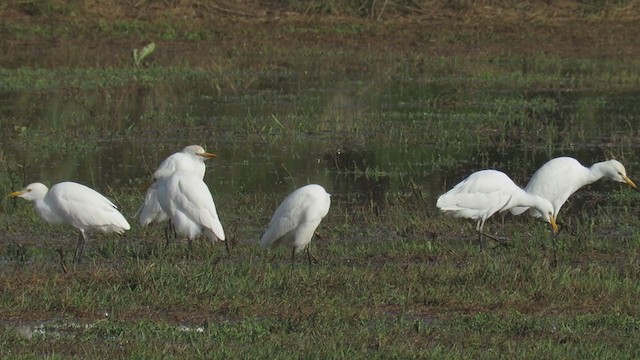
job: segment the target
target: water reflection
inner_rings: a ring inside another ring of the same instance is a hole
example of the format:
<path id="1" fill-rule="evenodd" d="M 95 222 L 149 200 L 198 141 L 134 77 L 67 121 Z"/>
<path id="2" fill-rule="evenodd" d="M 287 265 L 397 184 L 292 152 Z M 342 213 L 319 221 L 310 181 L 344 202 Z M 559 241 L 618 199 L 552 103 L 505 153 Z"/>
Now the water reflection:
<path id="1" fill-rule="evenodd" d="M 388 191 L 396 191 L 406 177 L 423 187 L 427 201 L 434 202 L 439 194 L 471 172 L 484 168 L 497 168 L 505 171 L 521 184 L 543 163 L 552 157 L 564 155 L 574 156 L 587 165 L 613 155 L 622 159 L 631 175 L 640 174 L 633 136 L 639 108 L 637 92 L 604 93 L 556 90 L 517 93 L 500 89 L 477 91 L 404 80 L 395 82 L 385 79 L 379 84 L 358 75 L 351 79 L 322 79 L 283 72 L 275 75 L 258 74 L 250 76 L 242 88 L 221 86 L 218 79 L 192 79 L 155 84 L 133 83 L 87 89 L 66 85 L 44 91 L 3 91 L 0 96 L 3 137 L 0 144 L 6 163 L 3 184 L 15 187 L 15 182 L 43 181 L 49 184 L 71 179 L 99 188 L 137 186 L 150 174 L 163 158 L 189 144 L 201 144 L 220 156 L 209 163 L 206 180 L 215 192 L 231 193 L 242 190 L 284 194 L 307 183 L 321 183 L 331 193 L 354 206 L 384 207 Z"/>
<path id="2" fill-rule="evenodd" d="M 386 193 L 390 190 L 391 182 L 391 175 L 382 171 L 377 167 L 379 163 L 374 152 L 369 150 L 348 149 L 340 148 L 333 152 L 325 154 L 325 163 L 329 172 L 336 175 L 333 180 L 333 191 L 339 194 L 345 194 L 349 203 L 353 206 L 364 207 L 370 207 L 377 211 L 386 205 Z"/>

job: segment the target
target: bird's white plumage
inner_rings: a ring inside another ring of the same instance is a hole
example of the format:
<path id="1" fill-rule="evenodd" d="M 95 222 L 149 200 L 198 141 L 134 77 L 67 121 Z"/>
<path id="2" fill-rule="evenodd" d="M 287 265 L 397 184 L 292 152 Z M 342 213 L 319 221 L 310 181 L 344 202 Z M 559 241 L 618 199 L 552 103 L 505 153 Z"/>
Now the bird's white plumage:
<path id="1" fill-rule="evenodd" d="M 625 167 L 617 160 L 612 160 L 596 163 L 589 168 L 584 166 L 574 158 L 568 157 L 558 157 L 549 161 L 536 171 L 525 188 L 526 192 L 548 199 L 554 207 L 554 216 L 557 216 L 560 210 L 564 204 L 572 194 L 582 187 L 603 178 L 609 179 L 614 181 L 626 183 L 635 188 L 637 186 L 627 177 Z M 528 210 L 529 214 L 536 217 L 540 217 L 540 212 L 535 209 L 527 207 L 515 207 L 510 210 L 515 216 L 523 213 Z"/>
<path id="2" fill-rule="evenodd" d="M 268 247 L 284 244 L 293 247 L 296 253 L 304 249 L 311 240 L 316 229 L 319 225 L 321 221 L 328 213 L 330 206 L 330 196 L 321 185 L 311 184 L 300 188 L 289 195 L 279 206 L 275 212 L 269 224 L 268 228 L 261 238 L 261 246 Z"/>
<path id="3" fill-rule="evenodd" d="M 515 206 L 528 206 L 538 209 L 545 215 L 544 219 L 556 229 L 553 207 L 549 201 L 540 197 L 529 194 L 519 187 L 505 173 L 495 170 L 481 170 L 470 175 L 447 192 L 439 197 L 436 205 L 443 212 L 453 216 L 478 220 L 477 230 L 481 232 L 485 221 L 497 212 L 505 211 Z"/>
<path id="4" fill-rule="evenodd" d="M 60 223 L 69 224 L 80 231 L 81 237 L 76 254 L 76 260 L 80 260 L 85 241 L 90 233 L 97 232 L 114 232 L 121 234 L 130 229 L 130 225 L 114 204 L 108 199 L 96 191 L 84 185 L 73 182 L 63 182 L 54 185 L 49 189 L 41 183 L 32 183 L 22 190 L 11 193 L 10 197 L 20 197 L 33 202 L 38 213 L 47 222 L 56 224 Z"/>
<path id="5" fill-rule="evenodd" d="M 168 215 L 174 226 L 177 233 L 186 236 L 191 240 L 195 238 L 203 231 L 212 242 L 219 240 L 225 240 L 224 230 L 218 216 L 213 198 L 207 186 L 200 177 L 190 172 L 182 171 L 171 172 L 158 172 L 158 185 L 157 192 L 159 204 L 164 212 Z"/>
<path id="6" fill-rule="evenodd" d="M 206 168 L 204 161 L 215 155 L 207 153 L 200 145 L 191 145 L 186 147 L 181 151 L 173 154 L 163 160 L 153 175 L 154 180 L 159 174 L 166 173 L 172 173 L 178 171 L 182 171 L 191 173 L 202 180 L 205 174 Z M 168 215 L 163 211 L 158 201 L 157 186 L 155 180 L 150 187 L 146 190 L 144 202 L 138 212 L 139 221 L 142 226 L 146 226 L 154 222 L 163 222 L 169 219 Z"/>
<path id="7" fill-rule="evenodd" d="M 69 224 L 83 232 L 90 233 L 99 231 L 104 232 L 115 232 L 121 234 L 131 226 L 111 201 L 96 191 L 84 185 L 73 182 L 64 182 L 54 185 L 49 189 L 41 183 L 32 183 L 20 191 L 9 194 L 14 197 L 21 197 L 35 203 L 36 209 L 42 218 L 48 222 Z"/>

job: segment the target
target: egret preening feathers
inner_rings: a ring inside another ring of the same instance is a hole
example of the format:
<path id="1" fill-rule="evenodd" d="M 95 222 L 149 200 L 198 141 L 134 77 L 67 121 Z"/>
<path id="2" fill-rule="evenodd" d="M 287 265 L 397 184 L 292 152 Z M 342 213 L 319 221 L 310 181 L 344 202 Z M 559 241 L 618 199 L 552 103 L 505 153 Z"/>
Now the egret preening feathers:
<path id="1" fill-rule="evenodd" d="M 287 197 L 279 206 L 275 212 L 269 224 L 268 228 L 262 236 L 260 241 L 262 247 L 270 247 L 282 244 L 292 247 L 292 269 L 295 254 L 306 248 L 313 236 L 322 219 L 327 215 L 330 207 L 330 196 L 321 185 L 311 184 L 302 187 L 296 190 Z M 309 263 L 311 262 L 311 255 L 307 247 Z"/>
<path id="2" fill-rule="evenodd" d="M 518 186 L 505 173 L 495 170 L 481 170 L 473 173 L 449 191 L 438 198 L 436 206 L 442 211 L 455 217 L 460 217 L 478 220 L 476 229 L 479 234 L 479 242 L 483 235 L 495 239 L 494 237 L 482 232 L 485 221 L 497 212 L 502 212 L 517 206 L 523 206 L 535 208 L 543 215 L 544 220 L 550 224 L 555 234 L 559 230 L 556 225 L 553 205 L 546 199 L 526 192 Z"/>
<path id="3" fill-rule="evenodd" d="M 539 196 L 549 200 L 552 204 L 554 208 L 554 215 L 556 218 L 560 210 L 569 197 L 577 190 L 586 185 L 590 184 L 603 178 L 627 184 L 634 188 L 637 188 L 635 183 L 626 175 L 626 171 L 623 165 L 619 162 L 615 160 L 610 160 L 596 163 L 589 168 L 583 166 L 576 159 L 569 157 L 561 157 L 550 160 L 537 170 L 531 178 L 525 189 L 527 193 Z M 512 214 L 517 215 L 521 214 L 526 211 L 531 215 L 537 217 L 541 216 L 540 212 L 536 209 L 525 207 L 515 207 L 511 209 Z"/>
<path id="4" fill-rule="evenodd" d="M 96 191 L 84 185 L 73 182 L 61 182 L 48 189 L 43 183 L 33 183 L 21 190 L 10 193 L 10 197 L 19 197 L 33 202 L 38 213 L 47 223 L 58 224 L 68 224 L 79 230 L 80 234 L 75 256 L 76 262 L 81 260 L 85 242 L 88 238 L 89 234 L 98 231 L 107 233 L 114 232 L 121 234 L 130 229 L 130 225 L 112 202 Z"/>

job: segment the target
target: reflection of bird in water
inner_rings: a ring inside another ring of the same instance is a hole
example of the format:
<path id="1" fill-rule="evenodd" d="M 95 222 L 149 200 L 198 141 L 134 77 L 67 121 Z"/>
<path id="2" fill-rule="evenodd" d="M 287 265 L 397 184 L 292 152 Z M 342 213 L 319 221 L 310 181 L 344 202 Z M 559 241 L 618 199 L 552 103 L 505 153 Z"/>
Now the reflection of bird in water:
<path id="1" fill-rule="evenodd" d="M 204 161 L 210 158 L 216 157 L 216 155 L 206 152 L 200 145 L 191 145 L 186 147 L 181 151 L 171 155 L 164 160 L 162 162 L 154 173 L 154 179 L 159 173 L 166 172 L 185 171 L 193 174 L 200 179 L 204 178 L 206 167 Z M 146 226 L 154 222 L 160 223 L 169 219 L 169 217 L 162 209 L 158 201 L 157 189 L 158 185 L 155 181 L 149 187 L 146 192 L 144 201 L 138 212 L 139 221 L 142 226 Z M 167 242 L 169 238 L 167 229 L 164 230 Z"/>
<path id="2" fill-rule="evenodd" d="M 439 197 L 436 205 L 442 211 L 456 217 L 461 217 L 478 220 L 476 229 L 479 235 L 478 239 L 480 243 L 483 235 L 500 242 L 500 240 L 483 232 L 483 228 L 485 221 L 497 212 L 502 212 L 517 206 L 525 206 L 534 208 L 541 212 L 545 221 L 550 223 L 554 233 L 557 233 L 557 226 L 555 221 L 553 205 L 547 200 L 541 197 L 529 194 L 519 187 L 504 173 L 496 170 L 481 170 L 473 173 L 446 193 Z"/>
<path id="3" fill-rule="evenodd" d="M 321 221 L 328 213 L 330 205 L 330 196 L 321 185 L 312 184 L 301 187 L 292 193 L 279 205 L 272 218 L 267 229 L 261 238 L 261 246 L 266 247 L 276 246 L 282 244 L 292 247 L 292 251 L 291 264 L 293 268 L 295 254 L 306 248 L 308 257 L 309 265 L 311 264 L 311 255 L 308 245 Z"/>
<path id="4" fill-rule="evenodd" d="M 525 188 L 526 192 L 548 199 L 552 204 L 554 208 L 554 217 L 557 217 L 560 210 L 569 197 L 577 190 L 586 185 L 590 184 L 603 178 L 627 184 L 636 189 L 635 183 L 627 177 L 625 168 L 619 161 L 612 160 L 596 163 L 589 168 L 583 166 L 576 159 L 569 157 L 559 157 L 549 161 L 536 171 Z M 540 211 L 536 209 L 527 207 L 515 207 L 511 209 L 511 214 L 518 215 L 527 211 L 531 216 L 538 217 L 542 216 Z"/>
<path id="5" fill-rule="evenodd" d="M 49 189 L 41 183 L 33 183 L 21 190 L 10 193 L 9 197 L 19 197 L 33 202 L 38 213 L 46 222 L 53 224 L 68 224 L 79 230 L 80 234 L 76 250 L 75 259 L 77 263 L 81 261 L 85 243 L 91 233 L 100 231 L 105 233 L 114 232 L 121 234 L 130 229 L 130 225 L 112 202 L 96 191 L 84 185 L 73 182 L 63 182 L 55 185 Z"/>

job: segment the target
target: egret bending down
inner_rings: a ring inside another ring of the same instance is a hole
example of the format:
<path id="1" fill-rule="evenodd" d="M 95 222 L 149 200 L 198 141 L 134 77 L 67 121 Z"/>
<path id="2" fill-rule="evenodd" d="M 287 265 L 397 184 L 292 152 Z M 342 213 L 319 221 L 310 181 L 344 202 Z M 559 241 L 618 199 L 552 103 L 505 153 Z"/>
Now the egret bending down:
<path id="1" fill-rule="evenodd" d="M 548 200 L 535 195 L 529 194 L 519 187 L 504 173 L 496 170 L 484 170 L 473 173 L 449 191 L 438 198 L 436 206 L 442 211 L 456 217 L 461 217 L 478 220 L 476 229 L 479 235 L 480 243 L 483 235 L 498 241 L 500 241 L 495 237 L 482 232 L 485 221 L 497 212 L 502 212 L 517 206 L 533 207 L 543 214 L 544 220 L 551 224 L 553 232 L 557 234 L 558 230 L 555 220 L 553 205 Z"/>
<path id="2" fill-rule="evenodd" d="M 161 173 L 168 174 L 178 171 L 183 171 L 191 173 L 201 180 L 204 178 L 206 168 L 204 162 L 207 159 L 216 157 L 216 155 L 206 152 L 200 145 L 191 145 L 186 147 L 181 151 L 171 155 L 164 160 L 162 162 L 154 173 L 154 179 Z M 138 211 L 139 221 L 142 226 L 146 226 L 154 222 L 160 223 L 166 221 L 169 217 L 162 209 L 158 201 L 157 189 L 158 185 L 156 181 L 147 189 L 143 204 Z"/>
<path id="3" fill-rule="evenodd" d="M 199 176 L 187 171 L 174 171 L 166 170 L 156 172 L 157 178 L 157 198 L 162 209 L 167 215 L 173 224 L 177 233 L 188 237 L 190 249 L 192 240 L 198 236 L 203 230 L 211 242 L 224 241 L 225 237 L 224 231 L 218 216 L 213 198 L 207 186 Z"/>
<path id="4" fill-rule="evenodd" d="M 310 242 L 316 229 L 319 225 L 321 221 L 328 213 L 330 206 L 330 196 L 321 185 L 310 184 L 300 188 L 292 193 L 279 205 L 272 218 L 266 231 L 262 236 L 261 241 L 261 247 L 267 247 L 276 246 L 282 244 L 292 247 L 292 255 L 291 259 L 293 268 L 295 254 L 305 249 Z M 311 254 L 307 247 L 307 253 L 310 265 L 311 261 Z"/>
<path id="5" fill-rule="evenodd" d="M 114 232 L 121 234 L 130 229 L 130 225 L 112 202 L 96 191 L 84 185 L 73 182 L 63 182 L 55 185 L 49 189 L 41 183 L 34 183 L 30 184 L 22 190 L 9 193 L 10 197 L 19 197 L 33 202 L 38 213 L 47 223 L 58 224 L 62 223 L 71 225 L 80 231 L 75 257 L 76 262 L 80 262 L 85 245 L 90 233 L 101 231 L 106 233 Z"/>
<path id="6" fill-rule="evenodd" d="M 552 204 L 554 208 L 554 215 L 556 218 L 561 208 L 570 196 L 576 191 L 582 187 L 604 178 L 627 184 L 634 188 L 637 188 L 635 183 L 627 177 L 625 168 L 619 161 L 612 160 L 596 163 L 589 168 L 583 166 L 576 159 L 569 157 L 560 157 L 548 161 L 539 169 L 534 174 L 527 185 L 525 191 L 531 194 L 539 196 L 549 200 Z M 524 213 L 526 210 L 531 216 L 538 217 L 542 216 L 537 209 L 526 207 L 515 207 L 511 209 L 512 214 L 517 215 Z"/>

